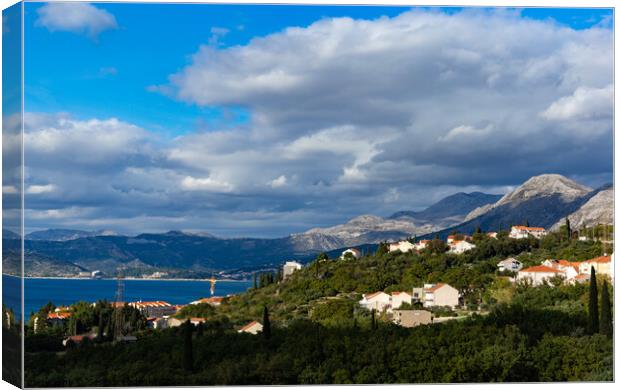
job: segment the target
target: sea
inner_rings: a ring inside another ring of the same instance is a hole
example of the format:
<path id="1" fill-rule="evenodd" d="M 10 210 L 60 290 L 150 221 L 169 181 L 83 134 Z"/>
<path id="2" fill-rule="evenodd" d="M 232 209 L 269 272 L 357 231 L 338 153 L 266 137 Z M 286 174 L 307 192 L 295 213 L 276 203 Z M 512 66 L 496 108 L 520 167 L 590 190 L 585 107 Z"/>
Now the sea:
<path id="1" fill-rule="evenodd" d="M 25 298 L 24 302 L 25 320 L 28 321 L 30 314 L 36 311 L 50 301 L 57 306 L 71 304 L 79 301 L 94 302 L 101 300 L 115 301 L 118 284 L 116 279 L 71 279 L 49 278 L 25 278 Z M 153 279 L 149 280 L 123 279 L 123 291 L 124 301 L 129 302 L 141 300 L 150 301 L 160 300 L 173 304 L 187 304 L 198 299 L 210 296 L 210 282 L 206 280 L 163 280 Z M 14 308 L 14 312 L 19 312 L 19 296 L 20 282 L 19 278 L 3 274 L 3 303 Z M 244 292 L 252 286 L 253 281 L 216 281 L 214 296 L 223 296 Z"/>

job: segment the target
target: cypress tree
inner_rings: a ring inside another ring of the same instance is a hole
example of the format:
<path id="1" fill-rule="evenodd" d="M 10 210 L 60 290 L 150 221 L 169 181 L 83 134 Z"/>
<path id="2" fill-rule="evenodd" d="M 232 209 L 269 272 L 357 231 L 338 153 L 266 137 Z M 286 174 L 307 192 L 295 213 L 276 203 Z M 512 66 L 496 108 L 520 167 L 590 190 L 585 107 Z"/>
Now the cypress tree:
<path id="1" fill-rule="evenodd" d="M 570 222 L 568 218 L 569 217 L 566 217 L 565 222 L 566 227 L 567 231 L 567 239 L 570 241 L 572 237 L 572 234 Z"/>
<path id="2" fill-rule="evenodd" d="M 608 288 L 606 280 L 605 280 L 602 287 L 603 289 L 601 293 L 601 305 L 600 328 L 600 333 L 607 336 L 611 337 L 613 330 L 611 311 L 611 306 Z"/>
<path id="3" fill-rule="evenodd" d="M 525 221 L 525 225 L 526 227 L 530 227 L 529 222 L 529 221 L 527 218 Z"/>
<path id="4" fill-rule="evenodd" d="M 253 274 L 253 288 L 256 289 L 257 289 L 258 285 L 257 284 L 257 275 L 255 271 Z"/>
<path id="5" fill-rule="evenodd" d="M 183 362 L 185 370 L 191 372 L 193 369 L 193 357 L 192 334 L 192 325 L 189 319 L 185 322 L 183 331 L 184 345 L 184 360 Z"/>
<path id="6" fill-rule="evenodd" d="M 196 337 L 199 338 L 203 336 L 204 330 L 204 324 L 203 322 L 199 322 L 199 324 L 197 326 Z"/>
<path id="7" fill-rule="evenodd" d="M 596 280 L 596 274 L 594 268 L 595 267 L 591 267 L 591 271 L 589 291 L 589 313 L 588 330 L 590 334 L 597 333 L 599 330 L 598 300 L 598 294 Z"/>
<path id="8" fill-rule="evenodd" d="M 269 313 L 267 308 L 265 305 L 263 312 L 263 328 L 262 333 L 265 339 L 270 339 L 271 335 L 271 329 L 270 324 Z"/>
<path id="9" fill-rule="evenodd" d="M 377 328 L 376 320 L 375 315 L 375 309 L 372 309 L 371 312 L 371 329 L 374 330 Z"/>
<path id="10" fill-rule="evenodd" d="M 475 233 L 479 233 L 478 234 L 482 233 L 481 227 L 482 226 L 478 225 L 475 231 Z"/>

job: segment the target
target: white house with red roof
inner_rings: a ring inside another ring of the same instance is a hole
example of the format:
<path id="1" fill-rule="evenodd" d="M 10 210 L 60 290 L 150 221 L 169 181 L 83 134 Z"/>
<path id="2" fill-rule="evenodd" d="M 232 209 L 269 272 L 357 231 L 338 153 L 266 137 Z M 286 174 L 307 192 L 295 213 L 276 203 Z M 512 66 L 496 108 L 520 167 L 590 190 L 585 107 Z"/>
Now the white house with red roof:
<path id="1" fill-rule="evenodd" d="M 420 250 L 425 249 L 430 242 L 432 240 L 420 240 L 414 245 L 416 250 Z"/>
<path id="2" fill-rule="evenodd" d="M 547 232 L 544 228 L 540 227 L 533 227 L 517 225 L 518 226 L 512 226 L 509 235 L 509 237 L 517 239 L 522 239 L 532 237 L 540 239 L 545 236 Z"/>
<path id="3" fill-rule="evenodd" d="M 459 306 L 459 294 L 458 290 L 447 284 L 443 283 L 439 283 L 435 284 L 425 284 L 423 290 L 424 294 L 423 307 L 444 306 L 456 307 Z"/>
<path id="4" fill-rule="evenodd" d="M 477 246 L 476 245 L 467 241 L 463 240 L 453 240 L 448 243 L 448 244 L 450 248 L 449 253 L 457 254 L 461 254 L 465 252 L 475 248 Z"/>
<path id="5" fill-rule="evenodd" d="M 240 329 L 239 328 L 238 333 L 249 333 L 255 335 L 262 331 L 264 326 L 260 323 L 256 321 L 252 321 L 244 326 Z"/>
<path id="6" fill-rule="evenodd" d="M 412 304 L 412 295 L 407 292 L 403 292 L 395 291 L 391 293 L 391 308 L 393 309 L 397 309 L 404 303 Z"/>
<path id="7" fill-rule="evenodd" d="M 606 275 L 612 278 L 612 265 L 611 256 L 601 256 L 587 260 L 580 263 L 579 270 L 580 274 L 590 274 L 591 268 L 595 268 L 594 269 L 597 275 Z"/>
<path id="8" fill-rule="evenodd" d="M 400 252 L 406 253 L 416 249 L 416 246 L 410 242 L 405 240 L 406 241 L 400 241 L 396 243 L 390 243 L 388 248 L 389 252 L 402 251 Z"/>
<path id="9" fill-rule="evenodd" d="M 170 303 L 163 301 L 138 301 L 129 303 L 129 306 L 133 307 L 139 310 L 143 313 L 148 317 L 159 317 L 173 315 L 177 313 L 177 307 L 170 304 Z"/>
<path id="10" fill-rule="evenodd" d="M 519 281 L 529 281 L 533 286 L 537 286 L 542 284 L 552 278 L 556 276 L 560 276 L 565 277 L 564 272 L 558 269 L 554 268 L 544 265 L 539 265 L 523 269 L 518 272 L 516 280 Z"/>
<path id="11" fill-rule="evenodd" d="M 561 259 L 557 260 L 553 259 L 543 261 L 542 265 L 561 271 L 566 281 L 570 281 L 579 275 L 580 262 L 569 262 L 571 261 Z"/>
<path id="12" fill-rule="evenodd" d="M 367 294 L 363 294 L 363 298 L 359 302 L 360 305 L 367 308 L 369 310 L 375 310 L 379 312 L 387 311 L 391 311 L 391 306 L 392 302 L 391 300 L 391 296 L 384 292 L 380 291 L 375 293 Z"/>

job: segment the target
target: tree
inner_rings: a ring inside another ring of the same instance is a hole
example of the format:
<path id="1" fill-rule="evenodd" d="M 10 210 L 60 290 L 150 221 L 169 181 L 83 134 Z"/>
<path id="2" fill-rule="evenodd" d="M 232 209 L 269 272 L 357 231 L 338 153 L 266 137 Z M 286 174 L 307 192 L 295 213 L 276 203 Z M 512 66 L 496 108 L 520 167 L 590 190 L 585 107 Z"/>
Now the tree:
<path id="1" fill-rule="evenodd" d="M 590 334 L 598 333 L 599 329 L 598 300 L 598 295 L 596 279 L 596 273 L 593 266 L 591 267 L 591 271 L 589 291 L 589 313 L 588 330 Z"/>
<path id="2" fill-rule="evenodd" d="M 371 311 L 371 329 L 374 330 L 377 328 L 376 317 L 375 310 L 374 307 Z"/>
<path id="3" fill-rule="evenodd" d="M 201 320 L 201 322 L 199 322 L 197 326 L 196 337 L 199 338 L 203 336 L 204 330 L 204 324 Z"/>
<path id="4" fill-rule="evenodd" d="M 270 339 L 271 335 L 271 329 L 269 316 L 269 312 L 266 306 L 265 305 L 263 312 L 263 328 L 262 333 L 264 338 L 268 340 Z"/>
<path id="5" fill-rule="evenodd" d="M 609 337 L 611 337 L 613 330 L 611 311 L 611 306 L 608 288 L 606 279 L 603 283 L 601 295 L 601 305 L 600 328 L 600 333 Z"/>
<path id="6" fill-rule="evenodd" d="M 482 226 L 478 225 L 475 231 L 475 233 L 479 233 L 478 234 L 482 233 L 481 227 Z"/>
<path id="7" fill-rule="evenodd" d="M 570 241 L 572 237 L 572 233 L 571 228 L 570 221 L 567 216 L 565 219 L 565 223 L 567 232 L 567 237 L 568 241 Z"/>
<path id="8" fill-rule="evenodd" d="M 255 273 L 253 273 L 253 288 L 256 289 L 257 289 L 258 285 L 257 284 L 257 274 Z"/>
<path id="9" fill-rule="evenodd" d="M 192 334 L 192 325 L 189 319 L 184 323 L 183 335 L 184 339 L 184 358 L 183 362 L 185 370 L 190 372 L 193 371 L 193 357 Z"/>
<path id="10" fill-rule="evenodd" d="M 385 242 L 381 242 L 378 247 L 376 252 L 376 256 L 378 257 L 383 255 L 389 252 L 389 247 L 387 243 Z"/>
<path id="11" fill-rule="evenodd" d="M 530 227 L 529 221 L 527 218 L 525 221 L 525 225 L 526 227 Z"/>

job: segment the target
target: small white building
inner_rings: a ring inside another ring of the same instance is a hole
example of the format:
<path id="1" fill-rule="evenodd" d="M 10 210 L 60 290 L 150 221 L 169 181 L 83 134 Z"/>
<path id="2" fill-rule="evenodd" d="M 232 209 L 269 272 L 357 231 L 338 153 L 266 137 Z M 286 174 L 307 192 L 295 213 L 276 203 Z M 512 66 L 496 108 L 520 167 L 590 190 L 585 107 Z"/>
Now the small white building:
<path id="1" fill-rule="evenodd" d="M 282 275 L 283 275 L 283 279 L 285 279 L 292 275 L 295 271 L 302 269 L 303 265 L 295 261 L 287 261 L 284 265 Z"/>
<path id="2" fill-rule="evenodd" d="M 421 240 L 415 244 L 415 249 L 419 251 L 420 250 L 425 249 L 430 242 L 432 240 Z"/>
<path id="3" fill-rule="evenodd" d="M 522 239 L 530 237 L 538 238 L 539 239 L 545 236 L 547 233 L 545 229 L 541 227 L 533 227 L 523 226 L 517 225 L 519 226 L 512 226 L 510 232 L 509 237 L 517 239 Z"/>
<path id="4" fill-rule="evenodd" d="M 411 304 L 412 302 L 412 295 L 406 292 L 392 292 L 391 297 L 391 305 L 392 309 L 396 309 L 400 308 L 403 303 Z"/>
<path id="5" fill-rule="evenodd" d="M 450 250 L 449 248 L 449 253 L 457 254 L 461 254 L 465 252 L 475 248 L 477 246 L 467 241 L 461 240 L 454 240 L 449 243 Z"/>
<path id="6" fill-rule="evenodd" d="M 552 278 L 556 276 L 560 276 L 565 277 L 564 272 L 554 268 L 544 265 L 539 265 L 523 269 L 517 273 L 517 281 L 529 281 L 533 286 L 537 286 L 542 284 Z"/>
<path id="7" fill-rule="evenodd" d="M 95 279 L 99 279 L 102 278 L 103 274 L 102 271 L 98 270 L 96 270 L 91 272 L 91 278 Z"/>
<path id="8" fill-rule="evenodd" d="M 389 246 L 389 252 L 402 251 L 400 252 L 406 253 L 416 249 L 415 245 L 408 241 L 399 241 L 401 242 L 394 243 L 390 243 Z"/>
<path id="9" fill-rule="evenodd" d="M 497 239 L 497 237 L 498 233 L 496 232 L 487 232 L 486 235 L 490 238 Z"/>
<path id="10" fill-rule="evenodd" d="M 602 256 L 595 258 L 591 259 L 581 262 L 579 266 L 579 274 L 590 274 L 592 266 L 593 267 L 597 275 L 606 275 L 612 278 L 611 256 Z"/>
<path id="11" fill-rule="evenodd" d="M 349 253 L 354 259 L 358 259 L 362 257 L 361 251 L 355 248 L 350 248 L 344 251 L 343 251 L 340 257 L 340 259 L 345 259 L 345 258 Z"/>
<path id="12" fill-rule="evenodd" d="M 521 270 L 523 266 L 521 262 L 514 258 L 511 257 L 504 260 L 500 261 L 497 265 L 499 271 L 502 272 L 506 271 L 517 272 Z"/>
<path id="13" fill-rule="evenodd" d="M 391 312 L 391 296 L 383 292 L 377 292 L 370 294 L 363 294 L 363 298 L 358 303 L 369 310 L 374 310 L 378 312 L 382 312 L 384 311 Z"/>
<path id="14" fill-rule="evenodd" d="M 252 321 L 240 329 L 239 328 L 238 333 L 249 333 L 255 335 L 262 331 L 264 326 L 260 323 L 256 321 Z"/>
<path id="15" fill-rule="evenodd" d="M 447 284 L 443 283 L 436 284 L 424 284 L 424 298 L 423 307 L 444 306 L 456 307 L 459 306 L 459 294 L 458 290 Z"/>

